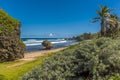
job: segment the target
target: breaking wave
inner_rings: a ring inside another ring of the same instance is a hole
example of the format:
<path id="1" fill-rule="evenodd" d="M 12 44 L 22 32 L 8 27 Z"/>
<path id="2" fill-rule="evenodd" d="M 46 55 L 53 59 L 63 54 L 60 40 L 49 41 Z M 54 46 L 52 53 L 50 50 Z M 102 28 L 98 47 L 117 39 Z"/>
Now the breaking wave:
<path id="1" fill-rule="evenodd" d="M 30 46 L 41 45 L 41 44 L 44 40 L 31 39 L 27 39 L 29 40 L 23 41 L 24 42 L 26 46 Z M 54 44 L 67 43 L 67 41 L 63 39 L 58 39 L 54 40 L 47 40 L 49 41 L 53 44 Z"/>

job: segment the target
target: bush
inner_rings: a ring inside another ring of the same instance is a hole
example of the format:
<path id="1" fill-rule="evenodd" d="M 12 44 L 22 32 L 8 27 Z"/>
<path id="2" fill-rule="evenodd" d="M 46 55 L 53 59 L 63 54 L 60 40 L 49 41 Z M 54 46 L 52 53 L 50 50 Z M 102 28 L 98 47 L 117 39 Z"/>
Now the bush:
<path id="1" fill-rule="evenodd" d="M 24 56 L 25 47 L 23 42 L 21 42 L 20 37 L 20 27 L 21 23 L 17 20 L 13 18 L 1 9 L 0 10 L 0 62 L 11 61 L 21 58 L 25 57 Z"/>
<path id="2" fill-rule="evenodd" d="M 50 42 L 46 40 L 42 42 L 42 45 L 47 49 L 51 49 L 52 47 L 52 46 L 51 42 Z"/>
<path id="3" fill-rule="evenodd" d="M 77 39 L 75 40 L 82 41 L 87 40 L 94 39 L 99 37 L 99 33 L 93 33 L 95 34 L 87 33 L 83 33 L 83 34 L 72 39 Z"/>
<path id="4" fill-rule="evenodd" d="M 65 50 L 62 52 L 60 52 L 44 62 L 42 66 L 37 67 L 30 72 L 25 75 L 22 79 L 23 80 L 76 80 L 80 79 L 87 80 L 104 80 L 119 79 L 119 77 L 113 77 L 116 76 L 120 76 L 120 44 L 118 40 L 114 40 L 107 38 L 99 38 L 101 39 L 97 39 L 90 41 L 85 41 L 81 42 L 78 46 L 77 44 L 76 47 Z"/>
<path id="5" fill-rule="evenodd" d="M 85 42 L 80 45 L 78 49 L 76 49 L 75 53 L 77 58 L 78 58 L 80 62 L 79 63 L 78 73 L 76 73 L 80 76 L 87 77 L 91 80 L 93 79 L 98 80 L 104 79 L 107 80 L 110 76 L 115 75 L 119 73 L 120 73 L 120 51 L 119 53 L 120 49 L 120 44 L 118 40 L 114 40 L 107 38 L 102 38 L 94 41 L 86 42 Z"/>

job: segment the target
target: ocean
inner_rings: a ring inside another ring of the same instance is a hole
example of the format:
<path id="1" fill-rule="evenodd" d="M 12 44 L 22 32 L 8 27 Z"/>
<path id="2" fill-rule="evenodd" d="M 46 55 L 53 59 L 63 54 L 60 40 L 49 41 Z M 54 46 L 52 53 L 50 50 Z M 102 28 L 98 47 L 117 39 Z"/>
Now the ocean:
<path id="1" fill-rule="evenodd" d="M 78 42 L 75 40 L 66 40 L 62 38 L 22 38 L 22 39 L 26 46 L 26 52 L 31 52 L 40 51 L 44 49 L 43 45 L 42 47 L 42 42 L 45 40 L 47 40 L 51 42 L 53 46 L 52 50 L 53 49 L 61 48 L 65 47 L 69 47 L 68 46 L 76 44 Z"/>

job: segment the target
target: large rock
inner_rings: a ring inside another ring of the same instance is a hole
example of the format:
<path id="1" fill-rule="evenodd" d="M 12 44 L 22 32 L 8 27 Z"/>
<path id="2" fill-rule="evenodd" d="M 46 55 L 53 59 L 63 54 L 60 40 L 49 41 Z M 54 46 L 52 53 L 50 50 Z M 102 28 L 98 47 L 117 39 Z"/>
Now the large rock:
<path id="1" fill-rule="evenodd" d="M 0 10 L 0 62 L 9 61 L 11 61 L 16 59 L 23 58 L 24 56 L 25 46 L 23 42 L 21 41 L 20 36 L 20 25 L 21 25 L 19 21 L 13 18 L 6 13 L 1 9 Z"/>

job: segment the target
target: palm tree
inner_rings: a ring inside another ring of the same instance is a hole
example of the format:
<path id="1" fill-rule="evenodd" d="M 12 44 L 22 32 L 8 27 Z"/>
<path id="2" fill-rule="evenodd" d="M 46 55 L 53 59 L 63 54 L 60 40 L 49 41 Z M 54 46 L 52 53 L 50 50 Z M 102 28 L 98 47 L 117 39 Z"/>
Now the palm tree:
<path id="1" fill-rule="evenodd" d="M 114 14 L 110 14 L 110 16 L 106 19 L 107 23 L 108 24 L 112 26 L 112 27 L 116 27 L 118 25 L 119 21 L 119 17 L 118 16 Z"/>
<path id="2" fill-rule="evenodd" d="M 106 36 L 114 38 L 118 37 L 119 33 L 119 17 L 118 16 L 114 14 L 110 14 L 110 15 L 106 21 L 106 29 L 107 35 Z"/>
<path id="3" fill-rule="evenodd" d="M 110 9 L 106 6 L 100 6 L 100 10 L 96 10 L 96 11 L 98 15 L 98 17 L 93 18 L 93 22 L 95 22 L 100 21 L 101 27 L 101 36 L 105 36 L 105 29 L 106 19 L 107 19 L 109 14 L 110 14 L 111 9 Z"/>

